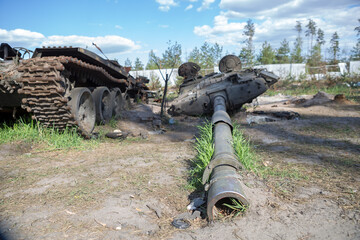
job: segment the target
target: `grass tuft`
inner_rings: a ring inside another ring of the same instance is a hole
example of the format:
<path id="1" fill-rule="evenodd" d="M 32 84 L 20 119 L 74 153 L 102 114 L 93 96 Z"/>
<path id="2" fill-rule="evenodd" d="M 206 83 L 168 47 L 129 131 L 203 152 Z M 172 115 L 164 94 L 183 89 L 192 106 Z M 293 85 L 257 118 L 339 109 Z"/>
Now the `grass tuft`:
<path id="1" fill-rule="evenodd" d="M 207 122 L 203 125 L 198 127 L 200 133 L 198 138 L 196 138 L 195 148 L 197 152 L 197 154 L 194 160 L 192 160 L 193 167 L 190 171 L 190 175 L 189 186 L 192 189 L 200 189 L 202 186 L 201 181 L 204 170 L 209 163 L 211 159 L 214 152 L 213 135 L 212 126 L 211 122 Z M 256 156 L 252 151 L 249 141 L 244 138 L 243 134 L 240 130 L 238 126 L 235 126 L 233 130 L 233 145 L 235 153 L 239 160 L 247 170 L 253 171 L 257 174 L 260 174 L 262 166 Z"/>
<path id="2" fill-rule="evenodd" d="M 193 167 L 190 171 L 190 178 L 188 187 L 192 189 L 200 189 L 202 185 L 201 181 L 204 170 L 209 163 L 214 152 L 213 137 L 212 126 L 211 122 L 207 122 L 202 126 L 198 126 L 199 132 L 200 134 L 198 138 L 196 138 L 195 148 L 197 152 L 196 156 L 192 162 Z"/>
<path id="3" fill-rule="evenodd" d="M 75 149 L 85 149 L 93 146 L 97 144 L 97 141 L 93 140 L 88 141 L 79 136 L 75 128 L 71 128 L 63 130 L 59 130 L 54 128 L 45 128 L 40 125 L 32 120 L 20 119 L 11 126 L 4 123 L 2 127 L 0 127 L 0 144 L 15 142 L 23 142 L 40 145 L 42 150 L 46 150 Z"/>
<path id="4" fill-rule="evenodd" d="M 245 138 L 238 125 L 234 125 L 233 132 L 233 145 L 235 152 L 235 153 L 239 160 L 241 162 L 245 169 L 252 171 L 257 174 L 261 174 L 263 167 L 255 154 L 252 150 L 250 144 L 249 140 L 245 139 Z"/>
<path id="5" fill-rule="evenodd" d="M 234 198 L 230 198 L 231 204 L 225 203 L 223 203 L 223 206 L 227 207 L 227 208 L 230 212 L 225 215 L 227 215 L 232 217 L 236 217 L 243 213 L 247 210 L 247 206 L 245 206 L 240 202 L 236 199 Z"/>

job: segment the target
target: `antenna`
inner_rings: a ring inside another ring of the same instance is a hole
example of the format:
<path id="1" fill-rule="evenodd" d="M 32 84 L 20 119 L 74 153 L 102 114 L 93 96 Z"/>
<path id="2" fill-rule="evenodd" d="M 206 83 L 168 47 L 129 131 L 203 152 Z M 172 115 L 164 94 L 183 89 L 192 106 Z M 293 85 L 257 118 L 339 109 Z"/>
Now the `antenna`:
<path id="1" fill-rule="evenodd" d="M 94 43 L 91 44 L 94 45 L 104 56 L 108 61 L 109 59 L 107 57 L 100 48 L 101 47 L 99 47 Z"/>

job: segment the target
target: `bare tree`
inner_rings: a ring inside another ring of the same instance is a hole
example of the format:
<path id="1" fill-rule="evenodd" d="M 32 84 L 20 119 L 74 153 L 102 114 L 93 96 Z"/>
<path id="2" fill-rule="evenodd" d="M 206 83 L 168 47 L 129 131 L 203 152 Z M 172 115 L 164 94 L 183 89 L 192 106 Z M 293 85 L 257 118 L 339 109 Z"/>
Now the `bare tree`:
<path id="1" fill-rule="evenodd" d="M 163 53 L 162 58 L 157 57 L 153 51 L 151 51 L 149 55 L 150 61 L 154 63 L 157 67 L 162 77 L 165 82 L 165 84 L 162 103 L 161 104 L 161 117 L 163 117 L 164 103 L 166 99 L 167 90 L 168 82 L 173 72 L 173 69 L 181 63 L 181 55 L 182 51 L 181 49 L 181 45 L 176 42 L 173 45 L 169 40 L 167 50 Z M 169 75 L 166 71 L 165 76 L 164 76 L 161 70 L 161 69 L 165 69 L 163 68 L 169 68 L 171 69 Z"/>

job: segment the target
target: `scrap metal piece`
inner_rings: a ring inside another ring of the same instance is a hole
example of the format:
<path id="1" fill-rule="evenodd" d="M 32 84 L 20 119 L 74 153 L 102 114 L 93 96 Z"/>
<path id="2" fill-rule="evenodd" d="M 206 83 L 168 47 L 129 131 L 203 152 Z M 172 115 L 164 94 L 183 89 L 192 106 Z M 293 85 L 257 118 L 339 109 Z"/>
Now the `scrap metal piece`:
<path id="1" fill-rule="evenodd" d="M 191 225 L 189 221 L 181 218 L 182 219 L 175 219 L 172 221 L 172 225 L 177 228 L 180 229 L 186 229 L 190 227 Z"/>
<path id="2" fill-rule="evenodd" d="M 233 55 L 227 55 L 220 60 L 219 65 L 219 70 L 224 73 L 226 72 L 233 71 L 240 71 L 242 67 L 241 65 L 241 61 L 237 56 Z"/>
<path id="3" fill-rule="evenodd" d="M 185 80 L 190 79 L 196 77 L 201 68 L 200 67 L 200 66 L 195 63 L 191 62 L 188 62 L 183 64 L 179 67 L 178 72 L 179 76 L 183 77 L 184 79 Z"/>

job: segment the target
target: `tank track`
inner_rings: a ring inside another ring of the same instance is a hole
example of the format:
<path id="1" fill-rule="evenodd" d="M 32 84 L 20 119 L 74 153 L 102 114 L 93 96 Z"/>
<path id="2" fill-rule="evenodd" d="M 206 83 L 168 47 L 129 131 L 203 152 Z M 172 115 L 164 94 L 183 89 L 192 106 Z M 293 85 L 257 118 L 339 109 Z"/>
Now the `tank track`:
<path id="1" fill-rule="evenodd" d="M 0 92 L 4 93 L 8 93 L 12 94 L 12 93 L 16 92 L 16 90 L 21 88 L 21 85 L 17 82 L 14 80 L 1 80 L 1 77 L 0 79 Z"/>
<path id="2" fill-rule="evenodd" d="M 59 129 L 64 129 L 68 127 L 78 126 L 79 133 L 86 137 L 90 137 L 92 134 L 87 132 L 80 127 L 76 121 L 74 116 L 71 112 L 70 106 L 68 106 L 69 99 L 68 95 L 68 84 L 62 74 L 64 70 L 78 77 L 85 77 L 97 85 L 108 85 L 105 83 L 120 83 L 127 84 L 126 79 L 117 79 L 113 77 L 102 68 L 97 66 L 92 65 L 72 57 L 61 56 L 59 57 L 53 57 L 33 58 L 22 61 L 21 65 L 17 70 L 22 73 L 21 82 L 23 86 L 17 92 L 24 95 L 21 107 L 32 114 L 32 118 L 39 122 L 46 127 L 53 127 Z"/>
<path id="3" fill-rule="evenodd" d="M 17 82 L 17 79 L 20 77 L 18 72 L 15 69 L 16 67 L 12 65 L 9 67 L 5 65 L 0 65 L 0 92 L 7 94 L 11 94 L 15 92 L 19 89 L 21 88 L 21 84 Z"/>

